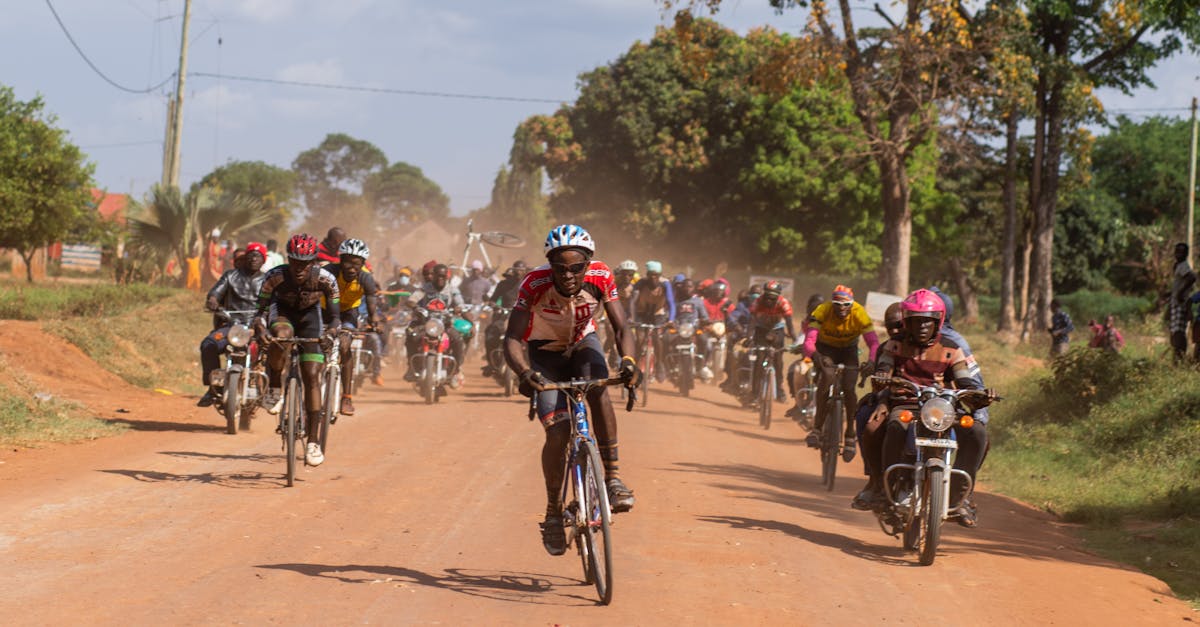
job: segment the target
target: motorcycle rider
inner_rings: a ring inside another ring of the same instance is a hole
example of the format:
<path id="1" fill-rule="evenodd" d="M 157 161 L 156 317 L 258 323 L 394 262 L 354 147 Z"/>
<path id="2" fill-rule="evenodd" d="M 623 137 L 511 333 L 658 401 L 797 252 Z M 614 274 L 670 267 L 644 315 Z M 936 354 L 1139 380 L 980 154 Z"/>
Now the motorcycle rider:
<path id="1" fill-rule="evenodd" d="M 485 274 L 483 262 L 479 260 L 473 260 L 470 265 L 469 275 L 464 280 L 460 286 L 465 302 L 469 305 L 482 305 L 493 287 L 491 280 Z"/>
<path id="2" fill-rule="evenodd" d="M 762 296 L 756 299 L 750 308 L 751 325 L 753 326 L 751 341 L 753 345 L 772 345 L 776 348 L 782 349 L 784 345 L 784 337 L 779 336 L 781 330 L 788 340 L 796 341 L 791 303 L 782 294 L 782 284 L 774 279 L 763 284 Z M 784 373 L 782 366 L 782 351 L 776 351 L 774 358 L 776 400 L 784 403 L 785 397 L 782 382 Z"/>
<path id="3" fill-rule="evenodd" d="M 646 262 L 646 277 L 636 283 L 631 298 L 631 323 L 636 324 L 651 324 L 660 327 L 674 320 L 676 312 L 674 294 L 669 280 L 662 276 L 662 265 L 660 261 L 651 260 Z M 661 356 L 664 352 L 661 332 L 656 329 L 648 331 L 653 333 L 654 351 Z M 655 372 L 645 374 L 655 376 L 659 383 L 665 379 L 665 371 L 662 360 L 658 359 L 655 365 Z M 644 331 L 639 329 L 637 333 L 639 347 L 644 345 Z"/>
<path id="4" fill-rule="evenodd" d="M 502 309 L 511 310 L 519 295 L 520 284 L 528 269 L 527 264 L 522 260 L 517 260 L 509 269 L 505 270 L 502 279 L 492 290 L 487 300 Z M 507 325 L 507 321 L 493 315 L 484 333 L 485 351 L 485 361 L 482 370 L 484 376 L 492 376 L 496 372 L 490 361 L 493 351 L 501 348 L 503 339 L 504 330 Z"/>
<path id="5" fill-rule="evenodd" d="M 691 323 L 698 333 L 711 321 L 704 303 L 704 299 L 698 294 L 694 294 L 694 283 L 692 279 L 686 278 L 677 284 L 678 289 L 677 293 L 679 300 L 676 307 L 676 316 L 674 324 L 676 328 L 685 323 Z M 698 334 L 692 337 L 696 348 L 696 354 L 701 357 L 703 365 L 696 374 L 703 380 L 708 382 L 713 376 L 712 370 L 708 367 L 706 358 L 708 353 L 707 343 L 701 340 L 701 336 Z"/>
<path id="6" fill-rule="evenodd" d="M 856 449 L 854 418 L 857 397 L 854 388 L 860 368 L 858 357 L 858 342 L 860 335 L 868 348 L 868 359 L 860 367 L 865 374 L 872 371 L 879 344 L 872 322 L 864 307 L 855 301 L 852 289 L 839 284 L 833 291 L 831 301 L 818 306 L 809 317 L 809 325 L 802 350 L 804 355 L 812 358 L 815 366 L 819 369 L 817 407 L 813 429 L 806 438 L 806 445 L 815 448 L 821 447 L 822 430 L 831 401 L 829 391 L 836 373 L 836 365 L 841 364 L 845 366 L 840 383 L 845 399 L 844 407 L 845 417 L 843 458 L 847 463 L 853 459 Z"/>
<path id="7" fill-rule="evenodd" d="M 546 436 L 541 456 L 548 505 L 541 528 L 544 547 L 552 555 L 562 555 L 567 549 L 559 498 L 565 452 L 571 433 L 570 414 L 565 393 L 543 390 L 544 383 L 579 378 L 606 378 L 609 371 L 601 344 L 595 333 L 595 318 L 603 307 L 614 332 L 621 357 L 620 373 L 630 387 L 638 383 L 639 374 L 633 354 L 634 341 L 625 324 L 625 313 L 618 304 L 616 283 L 608 266 L 592 259 L 596 246 L 588 231 L 576 225 L 560 225 L 551 230 L 543 246 L 549 263 L 531 271 L 522 282 L 520 296 L 509 319 L 505 340 L 505 360 L 522 381 L 523 392 L 538 393 L 538 411 Z M 634 504 L 634 495 L 619 476 L 616 415 L 605 387 L 588 391 L 587 398 L 606 475 L 606 485 L 613 512 L 628 512 Z"/>
<path id="8" fill-rule="evenodd" d="M 287 245 L 288 264 L 268 270 L 260 289 L 254 326 L 259 338 L 264 341 L 269 337 L 284 339 L 295 337 L 308 338 L 325 337 L 332 344 L 340 324 L 340 296 L 336 278 L 323 268 L 317 266 L 318 241 L 305 233 L 292 236 Z M 318 440 L 319 428 L 323 418 L 320 377 L 326 357 L 320 345 L 311 343 L 299 344 L 301 375 L 304 383 L 308 441 L 305 457 L 308 464 L 315 467 L 325 461 Z M 271 414 L 278 414 L 282 405 L 281 383 L 290 367 L 289 353 L 282 346 L 271 342 L 269 346 L 267 364 L 269 386 L 261 401 Z M 322 328 L 323 318 L 330 323 Z M 323 316 L 321 302 L 325 303 Z"/>
<path id="9" fill-rule="evenodd" d="M 208 293 L 206 299 L 206 310 L 213 312 L 222 309 L 229 311 L 253 311 L 265 274 L 261 271 L 267 255 L 267 248 L 259 242 L 252 242 L 247 245 L 245 254 L 239 260 L 235 260 L 234 268 L 223 273 Z M 231 314 L 231 320 L 225 320 L 214 316 L 214 328 L 200 345 L 203 384 L 209 388 L 197 403 L 197 407 L 208 407 L 213 405 L 218 397 L 210 375 L 220 366 L 220 356 L 226 351 L 228 333 L 233 323 L 249 325 L 252 319 L 252 313 Z"/>
<path id="10" fill-rule="evenodd" d="M 788 392 L 795 400 L 793 406 L 785 411 L 785 416 L 793 418 L 799 423 L 806 427 L 802 421 L 802 408 L 810 401 L 806 392 L 802 398 L 801 393 L 807 386 L 805 380 L 813 366 L 813 361 L 811 357 L 805 357 L 794 362 L 789 366 L 787 379 L 789 388 Z M 801 336 L 806 337 L 811 326 L 810 317 L 817 307 L 825 302 L 825 298 L 820 294 L 815 293 L 810 296 L 806 304 L 806 313 L 801 326 Z"/>
<path id="11" fill-rule="evenodd" d="M 339 245 L 339 263 L 326 266 L 325 270 L 334 276 L 337 282 L 341 299 L 340 324 L 345 329 L 373 331 L 364 338 L 365 347 L 375 355 L 380 355 L 381 349 L 378 333 L 372 332 L 380 327 L 382 320 L 377 309 L 378 287 L 372 273 L 363 267 L 370 255 L 370 249 L 363 241 L 356 239 L 347 239 Z M 339 344 L 343 390 L 340 405 L 340 413 L 349 416 L 355 413 L 351 394 L 346 390 L 354 374 L 350 350 L 350 337 L 343 337 Z M 383 385 L 382 377 L 373 364 L 368 364 L 373 370 L 372 380 L 377 385 Z M 366 311 L 365 321 L 361 309 L 364 304 Z"/>
<path id="12" fill-rule="evenodd" d="M 344 229 L 335 226 L 328 231 L 326 237 L 320 244 L 318 250 L 318 257 L 319 265 L 323 266 L 339 262 L 339 252 L 341 243 L 347 239 L 348 235 Z"/>
<path id="13" fill-rule="evenodd" d="M 721 386 L 721 390 L 732 394 L 736 393 L 737 379 L 735 375 L 737 366 L 744 361 L 745 351 L 741 348 L 742 340 L 749 337 L 752 331 L 751 323 L 752 317 L 750 311 L 753 304 L 762 295 L 762 285 L 754 285 L 739 294 L 738 303 L 726 318 L 726 331 L 729 337 L 728 344 L 731 348 L 730 358 L 726 359 L 726 377 Z"/>
<path id="14" fill-rule="evenodd" d="M 963 389 L 983 389 L 974 375 L 977 365 L 965 355 L 960 346 L 942 334 L 946 311 L 944 302 L 931 290 L 919 289 L 900 302 L 904 320 L 904 333 L 897 338 L 889 339 L 880 349 L 875 368 L 877 377 L 899 377 L 923 386 L 935 384 Z M 889 389 L 880 393 L 882 406 L 870 417 L 863 435 L 864 456 L 872 456 L 871 478 L 860 499 L 872 505 L 884 501 L 882 479 L 883 471 L 904 458 L 909 425 L 900 419 L 901 411 L 916 411 L 912 398 Z M 979 466 L 986 448 L 986 427 L 978 422 L 970 428 L 957 432 L 958 446 L 954 467 L 972 475 Z M 951 504 L 959 503 L 965 497 L 966 483 L 956 476 L 952 478 L 949 499 Z M 966 522 L 973 523 L 973 516 Z"/>
<path id="15" fill-rule="evenodd" d="M 465 308 L 465 303 L 461 292 L 449 283 L 449 268 L 443 264 L 436 264 L 431 271 L 432 278 L 429 284 L 412 295 L 409 302 L 420 312 L 427 310 L 431 301 L 438 300 L 446 305 L 446 310 L 457 314 Z M 457 389 L 464 380 L 461 371 L 465 350 L 465 341 L 463 335 L 451 324 L 446 324 L 445 331 L 449 336 L 451 355 L 455 359 L 454 370 L 450 375 L 450 386 Z M 410 332 L 406 340 L 409 355 L 419 354 L 419 325 L 410 325 Z M 411 367 L 405 376 L 405 380 L 416 381 L 416 376 Z"/>
<path id="16" fill-rule="evenodd" d="M 699 292 L 704 298 L 704 305 L 708 312 L 709 318 L 714 321 L 724 322 L 735 306 L 728 297 L 729 283 L 723 278 L 718 278 L 706 287 L 702 282 Z"/>

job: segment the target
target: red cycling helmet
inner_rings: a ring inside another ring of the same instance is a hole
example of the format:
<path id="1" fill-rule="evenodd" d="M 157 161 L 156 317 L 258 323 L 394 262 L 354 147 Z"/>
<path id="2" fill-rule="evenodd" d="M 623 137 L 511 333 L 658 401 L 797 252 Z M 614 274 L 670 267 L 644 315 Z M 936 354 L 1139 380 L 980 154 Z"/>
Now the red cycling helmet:
<path id="1" fill-rule="evenodd" d="M 936 319 L 940 328 L 944 320 L 946 311 L 944 302 L 932 291 L 925 289 L 920 289 L 913 292 L 900 303 L 904 319 L 916 317 L 928 317 Z"/>
<path id="2" fill-rule="evenodd" d="M 306 233 L 293 235 L 289 240 L 287 246 L 288 258 L 295 259 L 301 261 L 309 261 L 315 259 L 318 253 L 318 242 L 316 238 Z"/>
<path id="3" fill-rule="evenodd" d="M 769 280 L 763 286 L 763 297 L 774 295 L 776 297 L 781 296 L 783 287 L 781 282 L 774 280 Z"/>
<path id="4" fill-rule="evenodd" d="M 427 274 L 431 273 L 434 268 L 439 263 L 435 260 L 430 260 L 423 265 L 421 270 L 422 274 Z"/>

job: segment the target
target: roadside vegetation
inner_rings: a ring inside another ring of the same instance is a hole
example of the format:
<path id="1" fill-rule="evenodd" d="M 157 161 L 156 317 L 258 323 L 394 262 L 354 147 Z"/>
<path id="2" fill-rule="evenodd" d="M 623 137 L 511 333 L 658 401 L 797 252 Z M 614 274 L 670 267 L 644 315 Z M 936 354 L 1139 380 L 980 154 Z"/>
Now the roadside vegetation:
<path id="1" fill-rule="evenodd" d="M 994 406 L 990 428 L 992 446 L 982 478 L 989 488 L 1014 497 L 1079 525 L 1087 546 L 1099 554 L 1135 566 L 1166 582 L 1181 597 L 1200 608 L 1200 371 L 1173 366 L 1163 345 L 1135 332 L 1147 328 L 1127 334 L 1130 344 L 1121 355 L 1080 347 L 1045 366 L 1037 361 L 1028 344 L 1011 349 L 981 330 L 973 335 L 989 386 L 997 387 L 1006 400 Z"/>
<path id="2" fill-rule="evenodd" d="M 19 370 L 0 357 L 0 397 L 5 400 L 0 405 L 0 445 L 7 446 L 32 447 L 40 444 L 70 442 L 95 439 L 120 433 L 126 427 L 90 416 L 85 408 L 75 403 L 56 398 L 52 393 L 37 391 Z"/>

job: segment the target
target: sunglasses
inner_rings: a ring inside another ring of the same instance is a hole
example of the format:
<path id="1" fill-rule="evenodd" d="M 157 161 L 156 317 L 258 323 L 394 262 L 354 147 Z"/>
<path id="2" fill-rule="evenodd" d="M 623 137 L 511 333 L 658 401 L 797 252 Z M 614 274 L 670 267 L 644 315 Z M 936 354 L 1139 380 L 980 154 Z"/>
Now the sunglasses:
<path id="1" fill-rule="evenodd" d="M 853 303 L 851 302 L 833 302 L 833 307 L 840 309 L 848 309 L 852 307 Z"/>
<path id="2" fill-rule="evenodd" d="M 551 267 L 554 272 L 558 274 L 578 274 L 584 272 L 589 266 L 591 262 L 584 261 L 572 264 L 551 263 Z"/>

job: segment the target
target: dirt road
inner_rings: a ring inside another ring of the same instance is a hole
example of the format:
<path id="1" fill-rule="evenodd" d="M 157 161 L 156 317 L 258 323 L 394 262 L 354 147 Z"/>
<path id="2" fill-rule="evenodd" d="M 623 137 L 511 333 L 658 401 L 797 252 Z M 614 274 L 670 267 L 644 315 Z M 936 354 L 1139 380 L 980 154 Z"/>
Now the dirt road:
<path id="1" fill-rule="evenodd" d="M 295 488 L 283 488 L 279 439 L 262 413 L 252 434 L 223 435 L 219 417 L 209 410 L 185 410 L 184 399 L 164 399 L 160 412 L 143 407 L 124 418 L 134 433 L 85 444 L 0 456 L 0 565 L 4 573 L 0 610 L 6 624 L 675 624 L 877 625 L 888 624 L 1011 625 L 1181 624 L 1198 616 L 1157 580 L 1092 556 L 1050 517 L 997 496 L 980 495 L 981 526 L 971 532 L 950 524 L 936 564 L 922 568 L 866 515 L 847 508 L 861 478 L 847 474 L 833 495 L 820 489 L 816 455 L 799 444 L 802 433 L 793 423 L 778 421 L 769 432 L 713 388 L 702 388 L 692 400 L 658 392 L 647 409 L 621 415 L 622 468 L 639 501 L 633 511 L 615 518 L 615 595 L 611 607 L 597 607 L 593 589 L 580 583 L 578 558 L 546 556 L 537 531 L 544 498 L 537 458 L 541 428 L 526 421 L 523 403 L 499 398 L 496 387 L 478 376 L 439 405 L 428 407 L 393 373 L 389 385 L 356 398 L 359 414 L 335 425 L 325 466 L 302 472 Z"/>

